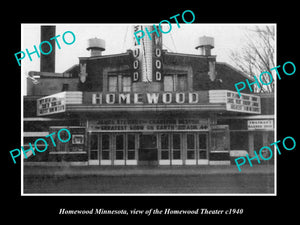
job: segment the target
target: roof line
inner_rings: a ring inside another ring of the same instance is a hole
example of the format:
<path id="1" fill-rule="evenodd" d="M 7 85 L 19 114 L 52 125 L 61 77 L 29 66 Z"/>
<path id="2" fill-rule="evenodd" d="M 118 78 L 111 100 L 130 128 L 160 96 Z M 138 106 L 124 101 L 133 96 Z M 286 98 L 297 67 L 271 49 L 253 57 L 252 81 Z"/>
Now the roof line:
<path id="1" fill-rule="evenodd" d="M 206 56 L 195 54 L 179 53 L 165 51 L 164 54 L 170 55 L 185 56 L 191 57 L 204 58 L 216 58 L 216 55 L 212 55 Z"/>
<path id="2" fill-rule="evenodd" d="M 98 59 L 107 58 L 121 56 L 126 56 L 130 54 L 128 50 L 124 53 L 120 53 L 107 55 L 96 56 L 90 57 L 77 57 L 80 59 L 86 59 L 91 60 Z"/>
<path id="3" fill-rule="evenodd" d="M 239 73 L 243 76 L 247 78 L 248 79 L 252 79 L 250 80 L 254 81 L 254 78 L 253 77 L 246 74 L 240 70 L 234 67 L 228 63 L 224 62 L 217 62 L 215 63 L 227 66 L 233 70 Z"/>

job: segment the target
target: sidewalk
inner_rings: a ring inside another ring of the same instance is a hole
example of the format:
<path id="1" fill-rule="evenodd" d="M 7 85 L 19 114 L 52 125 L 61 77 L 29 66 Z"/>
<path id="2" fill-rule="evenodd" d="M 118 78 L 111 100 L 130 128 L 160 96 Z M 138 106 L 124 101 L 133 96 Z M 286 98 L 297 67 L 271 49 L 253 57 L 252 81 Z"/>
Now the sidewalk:
<path id="1" fill-rule="evenodd" d="M 243 174 L 259 174 L 270 175 L 274 174 L 274 165 L 253 165 L 253 167 L 246 165 L 241 167 L 241 172 L 238 171 L 236 165 L 214 166 L 210 165 L 198 166 L 66 166 L 31 166 L 25 165 L 23 171 L 24 176 L 145 176 L 174 175 L 179 176 L 192 175 L 215 174 L 223 174 L 225 175 L 234 174 L 238 175 Z"/>

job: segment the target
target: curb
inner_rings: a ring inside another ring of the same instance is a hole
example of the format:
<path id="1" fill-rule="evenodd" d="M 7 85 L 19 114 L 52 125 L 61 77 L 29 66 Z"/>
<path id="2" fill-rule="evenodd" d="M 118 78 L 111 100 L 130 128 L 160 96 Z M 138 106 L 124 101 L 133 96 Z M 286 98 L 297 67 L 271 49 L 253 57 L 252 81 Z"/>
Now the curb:
<path id="1" fill-rule="evenodd" d="M 54 166 L 49 167 L 33 166 L 25 166 L 23 175 L 26 177 L 35 177 L 33 176 L 42 177 L 71 177 L 94 176 L 190 176 L 213 175 L 218 175 L 223 174 L 224 176 L 229 175 L 274 175 L 274 165 L 258 165 L 260 166 L 246 167 L 246 165 L 240 173 L 235 166 L 201 166 L 175 167 L 177 166 L 169 167 L 127 167 L 129 166 L 124 167 L 120 166 L 116 167 L 108 166 L 110 167 L 88 166 L 62 166 L 58 167 Z"/>

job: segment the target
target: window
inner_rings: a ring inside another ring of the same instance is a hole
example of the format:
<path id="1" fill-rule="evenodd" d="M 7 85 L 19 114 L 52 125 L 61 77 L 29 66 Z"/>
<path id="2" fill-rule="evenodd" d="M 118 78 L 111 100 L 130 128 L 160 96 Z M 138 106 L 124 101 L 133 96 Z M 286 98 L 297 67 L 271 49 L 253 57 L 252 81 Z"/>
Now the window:
<path id="1" fill-rule="evenodd" d="M 131 92 L 131 77 L 129 76 L 123 76 L 122 89 L 123 92 Z"/>
<path id="2" fill-rule="evenodd" d="M 63 93 L 64 91 L 68 91 L 69 89 L 69 84 L 65 84 L 64 82 L 62 89 Z"/>
<path id="3" fill-rule="evenodd" d="M 199 153 L 198 155 L 199 159 L 207 159 L 207 135 L 205 134 L 199 134 L 198 139 L 199 137 Z"/>
<path id="4" fill-rule="evenodd" d="M 161 159 L 164 160 L 168 160 L 169 158 L 169 135 L 167 134 L 162 134 L 161 137 Z"/>
<path id="5" fill-rule="evenodd" d="M 196 159 L 195 154 L 196 153 L 195 148 L 195 135 L 193 134 L 187 134 L 187 159 Z"/>
<path id="6" fill-rule="evenodd" d="M 84 142 L 84 135 L 72 135 L 72 144 L 83 144 Z"/>
<path id="7" fill-rule="evenodd" d="M 174 90 L 174 81 L 173 76 L 167 75 L 169 76 L 164 76 L 164 91 L 173 92 Z"/>
<path id="8" fill-rule="evenodd" d="M 116 135 L 116 152 L 115 159 L 118 160 L 123 160 L 124 158 L 124 135 L 122 134 L 118 135 Z"/>
<path id="9" fill-rule="evenodd" d="M 111 92 L 131 92 L 132 81 L 130 76 L 124 75 L 108 75 L 108 91 Z"/>
<path id="10" fill-rule="evenodd" d="M 128 134 L 127 137 L 127 159 L 130 160 L 134 160 L 135 158 L 135 135 L 133 134 Z"/>
<path id="11" fill-rule="evenodd" d="M 102 143 L 102 150 L 101 152 L 102 160 L 109 160 L 110 158 L 110 137 L 111 136 L 104 134 L 103 133 L 101 141 Z"/>
<path id="12" fill-rule="evenodd" d="M 94 150 L 98 149 L 98 135 L 96 134 L 92 134 L 91 137 L 91 149 Z"/>
<path id="13" fill-rule="evenodd" d="M 177 75 L 177 90 L 175 91 L 186 91 L 187 89 L 187 76 L 185 75 L 179 74 L 181 75 Z"/>
<path id="14" fill-rule="evenodd" d="M 172 75 L 165 75 L 164 78 L 164 91 L 168 91 L 170 92 L 177 91 L 187 91 L 188 87 L 187 86 L 187 75 L 185 74 L 176 74 Z"/>
<path id="15" fill-rule="evenodd" d="M 181 159 L 181 135 L 179 134 L 173 134 L 173 159 Z"/>
<path id="16" fill-rule="evenodd" d="M 92 134 L 90 138 L 90 147 L 91 145 L 90 150 L 91 148 L 90 153 L 90 159 L 93 160 L 97 160 L 98 158 L 98 135 L 96 134 Z"/>
<path id="17" fill-rule="evenodd" d="M 195 147 L 195 142 L 194 135 L 192 134 L 187 134 L 187 149 L 194 149 Z"/>
<path id="18" fill-rule="evenodd" d="M 109 76 L 108 81 L 108 91 L 111 92 L 117 92 L 118 88 L 118 77 L 116 76 Z"/>

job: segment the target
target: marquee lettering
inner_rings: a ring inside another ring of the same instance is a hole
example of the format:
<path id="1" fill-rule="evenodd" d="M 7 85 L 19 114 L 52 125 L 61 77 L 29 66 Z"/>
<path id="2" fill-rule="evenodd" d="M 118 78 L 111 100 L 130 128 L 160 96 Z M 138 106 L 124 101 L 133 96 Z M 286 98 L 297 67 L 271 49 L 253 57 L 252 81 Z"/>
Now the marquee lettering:
<path id="1" fill-rule="evenodd" d="M 199 93 L 194 92 L 190 93 L 180 92 L 174 93 L 167 92 L 163 93 L 92 93 L 92 104 L 148 104 L 169 104 L 173 103 L 178 104 L 195 104 L 199 103 Z"/>

